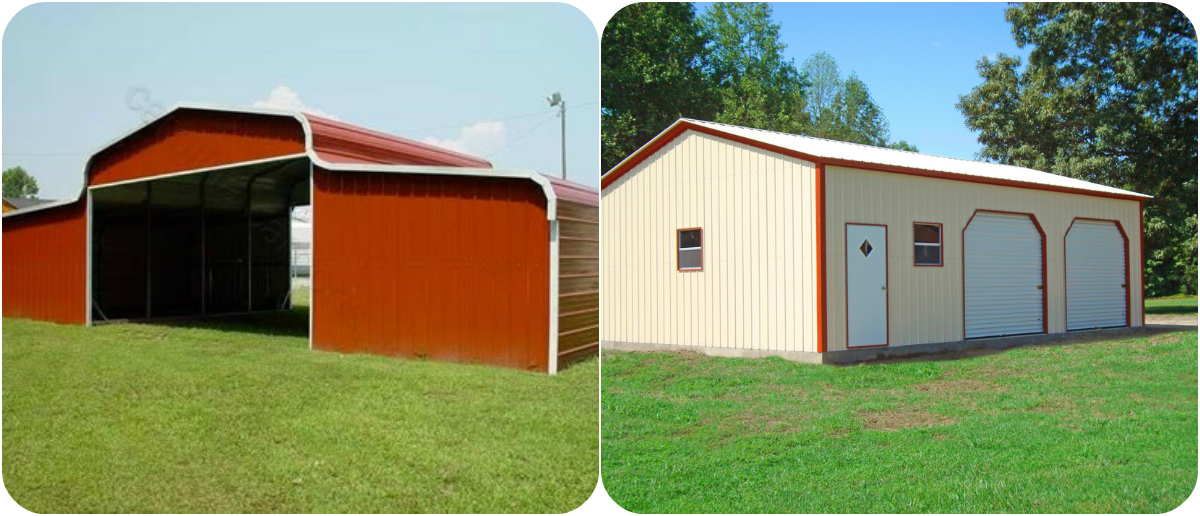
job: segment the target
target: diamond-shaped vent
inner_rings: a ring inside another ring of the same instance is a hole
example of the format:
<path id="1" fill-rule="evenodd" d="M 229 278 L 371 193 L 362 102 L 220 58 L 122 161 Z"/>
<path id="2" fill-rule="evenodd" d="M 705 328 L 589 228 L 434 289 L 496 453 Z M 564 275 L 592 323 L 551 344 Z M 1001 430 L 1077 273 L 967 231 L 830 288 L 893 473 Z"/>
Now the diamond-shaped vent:
<path id="1" fill-rule="evenodd" d="M 864 257 L 869 257 L 869 256 L 873 249 L 873 247 L 868 240 L 865 240 L 859 248 L 862 253 L 863 253 Z"/>

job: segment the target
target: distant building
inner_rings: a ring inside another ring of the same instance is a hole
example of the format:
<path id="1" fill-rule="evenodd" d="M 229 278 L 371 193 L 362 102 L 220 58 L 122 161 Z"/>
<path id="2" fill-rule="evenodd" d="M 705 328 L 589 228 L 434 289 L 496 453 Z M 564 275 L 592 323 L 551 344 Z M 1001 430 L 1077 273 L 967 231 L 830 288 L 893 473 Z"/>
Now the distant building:
<path id="1" fill-rule="evenodd" d="M 3 212 L 7 213 L 7 212 L 26 208 L 51 202 L 50 200 L 34 198 L 8 197 L 3 197 Z"/>
<path id="2" fill-rule="evenodd" d="M 311 269 L 311 256 L 312 234 L 311 211 L 310 207 L 305 206 L 296 208 L 292 211 L 291 228 L 291 258 L 292 272 L 293 276 L 309 277 Z"/>

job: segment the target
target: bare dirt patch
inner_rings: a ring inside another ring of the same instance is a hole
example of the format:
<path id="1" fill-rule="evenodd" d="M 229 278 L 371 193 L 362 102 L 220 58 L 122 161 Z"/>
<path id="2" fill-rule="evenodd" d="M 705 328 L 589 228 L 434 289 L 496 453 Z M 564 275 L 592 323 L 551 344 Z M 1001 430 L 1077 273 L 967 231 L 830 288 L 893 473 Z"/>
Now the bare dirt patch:
<path id="1" fill-rule="evenodd" d="M 856 415 L 863 424 L 865 429 L 872 430 L 893 431 L 914 428 L 927 428 L 950 425 L 957 421 L 953 418 L 924 411 L 902 410 L 904 411 L 881 411 L 861 412 Z"/>
<path id="2" fill-rule="evenodd" d="M 913 390 L 935 394 L 956 394 L 970 392 L 1003 392 L 1006 388 L 991 382 L 975 379 L 959 379 L 957 380 L 945 380 L 929 382 L 918 384 L 912 387 Z"/>
<path id="3" fill-rule="evenodd" d="M 1163 333 L 1154 336 L 1149 339 L 1150 345 L 1177 343 L 1181 342 L 1182 338 L 1182 333 Z"/>
<path id="4" fill-rule="evenodd" d="M 1146 314 L 1145 321 L 1147 325 L 1185 326 L 1197 327 L 1198 323 L 1198 318 L 1197 314 Z"/>

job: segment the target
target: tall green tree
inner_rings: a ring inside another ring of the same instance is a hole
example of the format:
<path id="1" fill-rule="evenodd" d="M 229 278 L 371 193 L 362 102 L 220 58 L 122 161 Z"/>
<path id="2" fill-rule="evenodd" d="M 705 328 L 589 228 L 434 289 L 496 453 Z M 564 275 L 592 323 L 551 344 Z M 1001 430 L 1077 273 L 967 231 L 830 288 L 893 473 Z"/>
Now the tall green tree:
<path id="1" fill-rule="evenodd" d="M 832 110 L 834 116 L 831 137 L 838 140 L 877 146 L 887 146 L 890 135 L 889 123 L 883 114 L 882 110 L 872 97 L 866 84 L 860 80 L 856 74 L 852 73 L 835 95 Z"/>
<path id="2" fill-rule="evenodd" d="M 3 197 L 33 197 L 39 192 L 39 188 L 36 179 L 21 167 L 17 166 L 2 171 Z"/>
<path id="3" fill-rule="evenodd" d="M 724 123 L 777 131 L 792 132 L 802 127 L 804 82 L 793 61 L 784 57 L 785 44 L 780 40 L 780 25 L 771 20 L 772 8 L 766 3 L 734 3 L 720 2 L 712 5 L 702 18 L 705 33 L 711 41 L 710 48 L 712 59 L 712 80 L 720 101 L 716 121 Z"/>
<path id="4" fill-rule="evenodd" d="M 824 52 L 818 52 L 809 57 L 804 63 L 801 69 L 805 77 L 808 88 L 805 107 L 806 123 L 798 132 L 817 137 L 917 152 L 917 147 L 904 141 L 890 143 L 890 125 L 882 109 L 871 95 L 868 86 L 853 72 L 843 80 L 836 59 Z"/>
<path id="5" fill-rule="evenodd" d="M 1080 3 L 1070 4 L 1033 3 L 1007 8 L 1006 17 L 1018 47 L 1031 47 L 1028 63 L 1002 54 L 995 60 L 984 58 L 976 65 L 984 82 L 959 99 L 958 108 L 984 148 L 977 155 L 982 159 L 1028 167 L 1149 194 L 1156 197 L 1145 203 L 1146 277 L 1148 295 L 1196 293 L 1197 273 L 1197 44 L 1195 28 L 1183 13 L 1165 4 Z"/>
<path id="6" fill-rule="evenodd" d="M 606 172 L 680 117 L 710 120 L 716 117 L 718 98 L 710 83 L 710 63 L 708 41 L 691 3 L 636 3 L 625 7 L 615 14 L 606 26 L 601 45 L 602 117 L 602 166 Z"/>
<path id="7" fill-rule="evenodd" d="M 805 131 L 809 135 L 824 137 L 832 137 L 835 123 L 834 102 L 843 86 L 840 71 L 835 59 L 826 52 L 817 52 L 808 58 L 803 64 L 801 69 L 809 87 L 808 93 L 806 97 L 805 112 L 807 116 Z"/>

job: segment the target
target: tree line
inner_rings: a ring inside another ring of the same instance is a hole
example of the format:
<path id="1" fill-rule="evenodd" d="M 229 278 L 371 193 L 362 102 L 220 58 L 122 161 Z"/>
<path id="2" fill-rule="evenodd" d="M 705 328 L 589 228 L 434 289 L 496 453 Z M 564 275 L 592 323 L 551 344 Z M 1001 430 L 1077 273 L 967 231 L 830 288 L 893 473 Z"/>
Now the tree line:
<path id="1" fill-rule="evenodd" d="M 715 3 L 700 17 L 691 3 L 637 3 L 621 9 L 607 24 L 602 41 L 602 167 L 608 170 L 679 118 L 692 118 L 755 128 L 917 151 L 916 147 L 903 141 L 892 141 L 888 121 L 866 85 L 855 73 L 843 78 L 835 59 L 824 52 L 814 54 L 799 67 L 782 53 L 786 47 L 780 40 L 780 25 L 771 21 L 772 8 L 766 3 Z"/>
<path id="2" fill-rule="evenodd" d="M 1197 38 L 1195 28 L 1181 11 L 1162 3 L 1024 3 L 1007 8 L 1005 15 L 1017 46 L 1031 48 L 1028 62 L 1001 54 L 994 60 L 984 57 L 976 65 L 983 82 L 961 97 L 956 106 L 983 147 L 976 157 L 981 160 L 1027 167 L 1155 196 L 1144 204 L 1147 296 L 1197 293 Z M 887 119 L 863 82 L 853 73 L 844 78 L 832 56 L 817 52 L 798 67 L 784 56 L 779 24 L 771 22 L 771 6 L 760 3 L 715 3 L 700 16 L 691 3 L 640 3 L 625 7 L 607 24 L 602 43 L 602 167 L 606 172 L 681 116 L 736 125 L 916 151 L 915 145 L 891 140 Z"/>
<path id="3" fill-rule="evenodd" d="M 1155 196 L 1144 204 L 1146 259 L 1146 292 L 1149 297 L 1197 293 L 1197 36 L 1194 26 L 1180 10 L 1162 3 L 1028 3 L 1007 8 L 1006 17 L 1018 47 L 1031 47 L 1028 61 L 1001 54 L 994 60 L 984 58 L 976 64 L 983 83 L 961 97 L 957 105 L 969 128 L 979 133 L 980 159 L 1036 169 Z"/>

